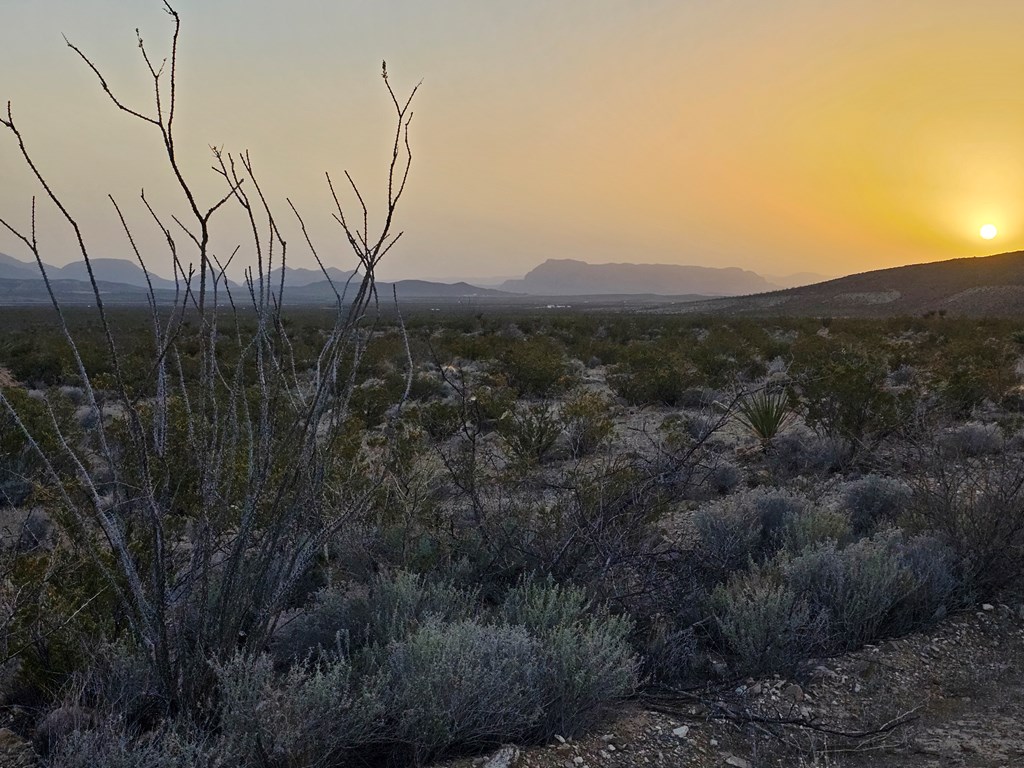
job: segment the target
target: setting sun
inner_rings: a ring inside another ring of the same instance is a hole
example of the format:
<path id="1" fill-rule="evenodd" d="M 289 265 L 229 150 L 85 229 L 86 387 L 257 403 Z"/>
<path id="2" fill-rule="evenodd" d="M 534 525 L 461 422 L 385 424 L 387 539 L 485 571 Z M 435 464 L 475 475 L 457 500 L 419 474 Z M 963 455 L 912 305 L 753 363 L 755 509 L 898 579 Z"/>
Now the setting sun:
<path id="1" fill-rule="evenodd" d="M 996 237 L 998 230 L 993 224 L 985 224 L 980 229 L 980 235 L 983 239 L 990 240 Z"/>

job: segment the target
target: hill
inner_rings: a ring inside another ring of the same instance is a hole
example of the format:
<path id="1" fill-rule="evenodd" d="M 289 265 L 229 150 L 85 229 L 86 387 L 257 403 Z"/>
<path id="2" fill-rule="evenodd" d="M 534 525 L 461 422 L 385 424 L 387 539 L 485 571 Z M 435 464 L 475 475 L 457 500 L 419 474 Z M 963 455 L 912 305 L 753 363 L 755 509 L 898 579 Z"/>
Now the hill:
<path id="1" fill-rule="evenodd" d="M 870 271 L 812 285 L 742 297 L 717 299 L 685 305 L 683 311 L 722 314 L 765 314 L 807 316 L 833 316 L 870 317 L 920 314 L 941 311 L 964 316 L 1004 316 L 1024 313 L 1024 250 L 983 257 L 965 258 Z"/>
<path id="2" fill-rule="evenodd" d="M 620 294 L 653 294 L 667 296 L 698 294 L 708 296 L 723 296 L 747 294 L 779 288 L 754 272 L 733 267 L 721 268 L 676 265 L 619 263 L 592 264 L 572 259 L 550 259 L 530 271 L 523 279 L 505 281 L 500 288 L 505 291 L 547 296 L 562 296 Z"/>

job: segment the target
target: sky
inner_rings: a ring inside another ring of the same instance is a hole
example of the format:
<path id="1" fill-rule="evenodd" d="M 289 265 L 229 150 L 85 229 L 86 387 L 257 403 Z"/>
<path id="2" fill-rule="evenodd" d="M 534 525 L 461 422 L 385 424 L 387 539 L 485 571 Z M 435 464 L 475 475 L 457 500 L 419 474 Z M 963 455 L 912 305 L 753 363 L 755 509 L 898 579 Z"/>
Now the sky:
<path id="1" fill-rule="evenodd" d="M 742 267 L 773 276 L 806 271 L 832 276 L 910 263 L 1015 250 L 1024 246 L 1024 6 L 1017 0 L 829 0 L 518 0 L 514 3 L 477 0 L 176 0 L 182 20 L 178 85 L 178 153 L 202 200 L 212 203 L 224 193 L 223 181 L 211 171 L 210 145 L 250 153 L 288 242 L 291 265 L 313 267 L 285 198 L 299 206 L 327 263 L 347 269 L 354 264 L 332 215 L 324 171 L 339 179 L 347 168 L 365 189 L 372 214 L 380 211 L 394 119 L 379 70 L 385 58 L 396 90 L 405 92 L 422 79 L 411 129 L 414 167 L 397 218 L 405 237 L 378 270 L 382 279 L 518 277 L 547 258 Z M 153 93 L 134 38 L 136 26 L 157 59 L 168 52 L 170 21 L 156 0 L 0 0 L 0 101 L 8 100 L 38 166 L 80 222 L 94 256 L 132 257 L 108 194 L 123 206 L 152 269 L 170 275 L 168 254 L 138 199 L 142 188 L 162 213 L 184 213 L 154 129 L 115 110 L 83 63 L 64 44 L 62 33 L 90 54 L 125 103 L 150 113 Z M 26 227 L 31 196 L 38 192 L 7 131 L 0 134 L 0 216 Z M 79 258 L 66 226 L 41 203 L 38 227 L 44 258 L 59 265 Z M 221 256 L 241 242 L 237 265 L 253 258 L 238 212 L 228 211 L 213 224 Z M 23 259 L 29 256 L 10 235 L 0 232 L 0 251 Z M 999 228 L 994 241 L 978 237 L 984 223 Z"/>

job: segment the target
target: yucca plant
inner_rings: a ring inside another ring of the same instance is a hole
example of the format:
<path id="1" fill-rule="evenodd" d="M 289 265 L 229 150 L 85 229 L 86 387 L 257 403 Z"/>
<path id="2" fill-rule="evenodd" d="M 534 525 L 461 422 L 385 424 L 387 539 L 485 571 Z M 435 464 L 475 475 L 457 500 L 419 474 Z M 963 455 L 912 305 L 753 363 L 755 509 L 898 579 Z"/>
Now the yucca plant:
<path id="1" fill-rule="evenodd" d="M 736 406 L 735 414 L 739 421 L 764 443 L 768 442 L 792 422 L 795 415 L 791 405 L 788 390 L 784 387 L 771 387 L 765 386 L 739 399 Z"/>

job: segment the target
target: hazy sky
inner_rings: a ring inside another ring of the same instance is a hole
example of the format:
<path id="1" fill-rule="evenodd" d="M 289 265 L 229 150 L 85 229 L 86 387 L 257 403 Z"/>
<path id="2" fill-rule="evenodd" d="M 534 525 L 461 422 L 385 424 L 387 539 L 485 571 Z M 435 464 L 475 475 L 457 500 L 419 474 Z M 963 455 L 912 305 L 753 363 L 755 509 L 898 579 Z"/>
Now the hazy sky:
<path id="1" fill-rule="evenodd" d="M 312 266 L 283 203 L 287 194 L 306 212 L 318 240 L 339 266 L 352 265 L 331 218 L 323 172 L 350 169 L 379 198 L 392 120 L 378 68 L 385 58 L 398 90 L 423 80 L 412 131 L 415 161 L 400 220 L 406 238 L 381 271 L 383 278 L 518 276 L 546 258 L 742 266 L 772 275 L 806 270 L 831 274 L 1016 249 L 1024 242 L 1024 6 L 1019 0 L 844 1 L 486 0 L 177 0 L 183 23 L 179 93 L 179 149 L 205 200 L 213 200 L 221 188 L 210 170 L 208 144 L 251 150 L 289 237 L 293 265 Z M 112 193 L 130 209 L 157 272 L 171 271 L 136 202 L 140 187 L 170 211 L 178 207 L 153 129 L 117 112 L 60 37 L 64 33 L 92 55 L 127 101 L 148 111 L 150 91 L 133 36 L 137 25 L 155 55 L 165 52 L 170 23 L 155 0 L 0 0 L 0 99 L 11 99 L 18 121 L 45 172 L 82 220 L 96 255 L 129 256 L 106 193 Z M 25 223 L 33 187 L 6 132 L 0 136 L 0 215 Z M 66 233 L 48 213 L 39 219 L 47 258 L 58 264 L 76 258 Z M 219 246 L 243 239 L 229 216 Z M 977 229 L 987 222 L 1000 228 L 996 241 L 981 241 Z M 0 251 L 27 257 L 10 237 L 0 233 Z"/>

